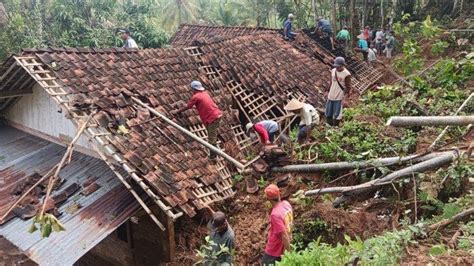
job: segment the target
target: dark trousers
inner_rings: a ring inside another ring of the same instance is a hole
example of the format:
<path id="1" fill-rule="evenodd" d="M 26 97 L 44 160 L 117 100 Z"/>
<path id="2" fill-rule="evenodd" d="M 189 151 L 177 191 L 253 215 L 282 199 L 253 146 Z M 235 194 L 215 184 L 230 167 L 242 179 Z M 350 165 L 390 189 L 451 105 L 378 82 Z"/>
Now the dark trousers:
<path id="1" fill-rule="evenodd" d="M 269 131 L 268 133 L 270 142 L 271 142 L 273 143 L 275 139 L 275 137 L 278 133 L 278 131 L 277 131 L 270 133 Z"/>
<path id="2" fill-rule="evenodd" d="M 216 146 L 217 140 L 218 130 L 220 122 L 220 118 L 216 118 L 211 124 L 207 125 L 208 139 L 208 141 L 211 145 Z M 210 152 L 209 157 L 212 159 L 216 158 L 216 153 L 210 150 Z"/>
<path id="3" fill-rule="evenodd" d="M 276 262 L 281 261 L 281 257 L 275 257 L 270 255 L 265 252 L 264 253 L 262 259 L 262 264 L 265 266 L 277 265 L 276 264 Z"/>

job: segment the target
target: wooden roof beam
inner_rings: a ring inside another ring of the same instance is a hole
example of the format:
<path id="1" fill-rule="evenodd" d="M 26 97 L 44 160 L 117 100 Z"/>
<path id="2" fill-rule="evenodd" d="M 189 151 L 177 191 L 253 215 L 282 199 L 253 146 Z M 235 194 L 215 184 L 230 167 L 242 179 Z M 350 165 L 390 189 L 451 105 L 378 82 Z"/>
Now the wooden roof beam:
<path id="1" fill-rule="evenodd" d="M 0 91 L 0 99 L 9 98 L 17 97 L 25 95 L 32 94 L 32 89 L 30 88 L 28 89 L 21 90 L 7 91 Z"/>

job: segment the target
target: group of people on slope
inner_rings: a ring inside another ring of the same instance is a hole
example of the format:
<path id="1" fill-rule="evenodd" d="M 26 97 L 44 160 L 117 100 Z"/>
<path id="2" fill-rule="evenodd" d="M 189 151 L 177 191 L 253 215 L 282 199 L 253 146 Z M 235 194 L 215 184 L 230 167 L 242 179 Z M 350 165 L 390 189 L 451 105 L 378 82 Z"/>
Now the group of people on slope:
<path id="1" fill-rule="evenodd" d="M 393 30 L 385 29 L 385 32 L 381 27 L 377 30 L 373 30 L 368 26 L 366 26 L 357 37 L 358 40 L 354 49 L 354 51 L 361 53 L 364 59 L 369 65 L 373 65 L 377 59 L 377 55 L 385 54 L 387 59 L 391 59 L 393 51 L 395 47 L 396 41 Z M 347 26 L 344 26 L 337 34 L 334 39 L 332 26 L 329 20 L 322 18 L 317 19 L 316 29 L 313 33 L 317 32 L 321 39 L 329 40 L 332 50 L 335 50 L 337 44 L 344 52 L 346 56 L 350 54 L 351 42 L 351 35 Z M 286 40 L 293 40 L 297 34 L 293 30 L 293 22 L 295 18 L 294 14 L 289 14 L 283 25 L 283 35 Z"/>

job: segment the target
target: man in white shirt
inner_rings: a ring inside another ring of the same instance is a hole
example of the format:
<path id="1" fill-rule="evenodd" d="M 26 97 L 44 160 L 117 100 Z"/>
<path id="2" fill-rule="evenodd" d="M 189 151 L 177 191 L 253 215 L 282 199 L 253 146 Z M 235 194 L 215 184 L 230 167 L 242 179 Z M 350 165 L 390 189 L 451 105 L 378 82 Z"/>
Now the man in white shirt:
<path id="1" fill-rule="evenodd" d="M 345 95 L 350 96 L 351 86 L 351 75 L 349 71 L 345 68 L 345 59 L 342 57 L 336 57 L 333 65 L 334 67 L 331 71 L 331 81 L 329 89 L 325 93 L 327 96 L 327 100 L 325 113 L 326 119 L 329 125 L 334 126 L 338 126 L 342 118 L 342 108 L 343 102 Z"/>
<path id="2" fill-rule="evenodd" d="M 287 111 L 291 112 L 300 117 L 299 131 L 297 136 L 298 140 L 298 143 L 302 144 L 308 140 L 311 135 L 311 131 L 313 126 L 319 124 L 319 116 L 316 109 L 312 105 L 305 103 L 303 103 L 295 99 L 293 99 L 283 108 Z"/>
<path id="3" fill-rule="evenodd" d="M 138 46 L 134 39 L 130 37 L 130 33 L 129 30 L 123 29 L 119 29 L 118 32 L 120 34 L 120 38 L 125 42 L 123 46 L 123 48 L 131 48 L 138 49 Z"/>
<path id="4" fill-rule="evenodd" d="M 378 31 L 376 33 L 376 40 L 375 38 L 376 47 L 375 47 L 379 54 L 380 55 L 382 54 L 383 46 L 385 35 L 382 27 L 380 27 Z"/>
<path id="5" fill-rule="evenodd" d="M 368 65 L 374 67 L 375 63 L 377 59 L 376 57 L 377 51 L 374 47 L 374 46 L 375 45 L 371 44 L 369 49 L 368 50 Z"/>

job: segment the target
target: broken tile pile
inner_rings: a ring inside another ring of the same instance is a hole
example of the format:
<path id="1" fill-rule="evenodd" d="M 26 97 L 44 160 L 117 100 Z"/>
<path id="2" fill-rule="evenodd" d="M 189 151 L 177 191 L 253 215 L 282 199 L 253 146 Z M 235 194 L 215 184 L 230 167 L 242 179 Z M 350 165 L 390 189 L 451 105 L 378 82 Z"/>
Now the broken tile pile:
<path id="1" fill-rule="evenodd" d="M 65 188 L 61 188 L 65 180 L 63 179 L 57 181 L 54 186 L 51 198 L 49 198 L 46 204 L 45 212 L 50 212 L 58 217 L 62 214 L 57 209 L 78 191 L 86 197 L 97 191 L 101 187 L 95 181 L 97 177 L 90 176 L 84 183 L 80 185 L 74 182 Z M 47 185 L 50 179 L 46 179 L 37 186 L 28 194 L 25 197 L 12 211 L 10 215 L 2 222 L 5 223 L 14 218 L 15 216 L 24 220 L 28 220 L 36 215 L 42 207 L 43 203 L 42 199 L 46 193 Z M 36 172 L 31 175 L 26 177 L 22 181 L 18 182 L 10 193 L 10 198 L 17 198 L 21 196 L 43 177 L 40 174 Z"/>

